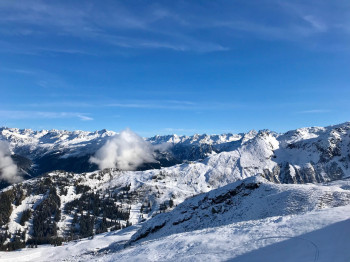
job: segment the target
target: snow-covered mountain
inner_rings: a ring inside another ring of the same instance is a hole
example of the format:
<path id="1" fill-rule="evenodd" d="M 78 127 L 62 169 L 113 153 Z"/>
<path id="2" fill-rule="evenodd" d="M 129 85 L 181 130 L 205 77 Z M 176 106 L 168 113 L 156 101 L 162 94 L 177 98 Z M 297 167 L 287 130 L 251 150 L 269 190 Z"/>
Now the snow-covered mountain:
<path id="1" fill-rule="evenodd" d="M 224 143 L 213 144 L 213 151 L 224 152 L 219 154 L 209 156 L 202 162 L 195 165 L 197 169 L 203 164 L 208 167 L 208 173 L 214 166 L 216 175 L 211 175 L 212 178 L 211 185 L 223 180 L 230 182 L 260 173 L 272 181 L 284 183 L 294 183 L 321 182 L 333 180 L 350 176 L 350 123 L 326 127 L 319 127 L 303 128 L 280 134 L 268 130 L 264 130 L 257 132 L 252 132 L 242 135 L 236 135 L 234 140 Z"/>
<path id="2" fill-rule="evenodd" d="M 153 216 L 146 222 L 117 231 L 97 235 L 92 239 L 85 239 L 68 243 L 63 246 L 54 247 L 45 245 L 38 248 L 28 248 L 18 252 L 0 252 L 0 258 L 10 261 L 161 261 L 290 261 L 330 261 L 347 261 L 349 254 L 347 247 L 350 243 L 348 225 L 350 207 L 349 203 L 350 187 L 349 180 L 340 180 L 328 184 L 308 185 L 296 185 L 274 184 L 256 175 L 203 194 L 189 198 L 169 212 Z"/>
<path id="3" fill-rule="evenodd" d="M 189 160 L 190 152 L 201 152 L 203 157 L 197 154 L 197 160 L 160 168 L 140 171 L 121 171 L 117 169 L 79 173 L 57 171 L 10 186 L 0 192 L 0 224 L 1 228 L 0 241 L 2 250 L 21 248 L 25 243 L 30 246 L 47 243 L 58 244 L 62 242 L 140 224 L 146 221 L 140 229 L 127 239 L 132 246 L 154 239 L 169 238 L 173 235 L 216 227 L 224 227 L 233 223 L 246 223 L 253 220 L 263 220 L 272 217 L 290 217 L 311 212 L 317 212 L 321 209 L 349 205 L 350 187 L 346 178 L 350 177 L 350 122 L 338 125 L 321 128 L 303 128 L 281 134 L 266 130 L 235 135 L 179 137 L 180 136 L 154 137 L 148 140 L 155 145 L 166 143 L 172 144 L 171 151 L 165 154 L 176 155 L 176 147 L 183 147 L 181 154 L 186 155 L 182 160 Z M 87 132 L 84 138 L 68 138 L 75 132 L 62 135 L 62 142 L 47 142 L 42 148 L 39 137 L 35 142 L 24 142 L 5 132 L 13 153 L 19 155 L 21 149 L 32 143 L 33 147 L 28 148 L 34 152 L 53 152 L 60 149 L 62 154 L 58 159 L 63 158 L 64 154 L 77 156 L 75 151 L 92 153 L 114 134 L 104 130 L 103 134 Z M 112 245 L 114 251 L 124 247 L 121 244 Z M 91 151 L 83 151 L 88 147 L 95 148 Z M 206 147 L 207 151 L 200 151 Z"/>
<path id="4" fill-rule="evenodd" d="M 331 207 L 344 206 L 350 204 L 350 192 L 348 187 L 345 191 L 342 186 L 315 185 L 311 184 L 302 186 L 298 185 L 277 184 L 269 182 L 265 179 L 259 176 L 254 176 L 245 179 L 188 199 L 182 203 L 170 212 L 160 214 L 156 218 L 149 220 L 143 224 L 142 228 L 135 233 L 130 240 L 130 244 L 137 242 L 160 238 L 174 234 L 226 225 L 236 222 L 264 219 L 270 217 L 295 215 Z"/>
<path id="5" fill-rule="evenodd" d="M 15 161 L 23 170 L 26 175 L 25 178 L 29 178 L 35 176 L 48 172 L 56 170 L 62 170 L 70 172 L 87 172 L 99 169 L 96 165 L 89 162 L 90 157 L 117 133 L 110 131 L 104 130 L 92 132 L 80 131 L 50 130 L 34 131 L 30 129 L 4 128 L 0 128 L 0 139 L 8 142 Z M 181 163 L 186 160 L 193 161 L 203 158 L 214 152 L 212 145 L 217 145 L 240 139 L 239 135 L 226 134 L 228 135 L 214 135 L 210 136 L 206 135 L 195 135 L 191 137 L 174 135 L 170 136 L 158 136 L 146 139 L 154 145 L 160 145 L 166 143 L 170 145 L 167 152 L 160 152 L 157 156 L 158 163 L 152 163 L 141 166 L 141 170 L 161 167 Z M 30 161 L 31 166 L 27 167 Z"/>
<path id="6" fill-rule="evenodd" d="M 229 172 L 237 178 L 243 178 L 258 173 L 262 173 L 271 180 L 275 180 L 284 183 L 320 182 L 348 176 L 350 163 L 350 123 L 346 123 L 335 126 L 303 128 L 280 134 L 267 130 L 257 132 L 253 130 L 245 134 L 202 135 L 186 136 L 171 135 L 167 136 L 157 136 L 146 139 L 154 145 L 166 144 L 170 145 L 166 151 L 157 155 L 158 162 L 139 167 L 141 170 L 164 167 L 182 163 L 186 161 L 197 161 L 222 152 L 235 152 L 227 155 L 223 154 L 213 158 L 206 159 L 207 163 L 230 161 L 234 168 L 230 168 Z M 87 172 L 97 170 L 97 166 L 89 162 L 89 158 L 109 139 L 117 133 L 111 131 L 103 130 L 94 132 L 76 131 L 71 132 L 55 130 L 32 131 L 27 129 L 0 128 L 0 140 L 5 140 L 9 142 L 11 150 L 20 165 L 23 161 L 28 165 L 28 161 L 32 162 L 32 167 L 26 171 L 33 176 L 56 170 L 62 170 L 70 172 Z"/>
<path id="7" fill-rule="evenodd" d="M 33 158 L 39 157 L 46 154 L 55 153 L 63 153 L 62 157 L 67 158 L 73 156 L 78 156 L 95 153 L 107 139 L 117 134 L 116 132 L 112 131 L 103 130 L 92 132 L 83 131 L 49 130 L 36 131 L 29 129 L 8 128 L 0 128 L 0 139 L 5 140 L 9 142 L 11 151 L 15 154 L 26 156 L 30 156 Z M 236 135 L 232 134 L 214 135 L 199 135 L 198 134 L 191 136 L 180 136 L 176 135 L 160 136 L 159 135 L 149 138 L 144 138 L 153 144 L 157 145 L 167 143 L 172 145 L 197 146 L 205 144 L 206 145 L 216 145 L 223 144 L 238 140 L 242 138 L 242 134 Z M 249 133 L 256 133 L 254 130 Z"/>
<path id="8" fill-rule="evenodd" d="M 6 128 L 0 128 L 0 139 L 8 141 L 12 152 L 19 155 L 30 156 L 34 158 L 51 153 L 63 152 L 65 157 L 83 155 L 90 153 L 91 154 L 97 150 L 106 139 L 116 134 L 116 132 L 104 130 L 94 132 L 78 131 L 52 130 L 48 130 L 34 131 L 30 129 Z"/>
<path id="9" fill-rule="evenodd" d="M 240 140 L 244 134 L 232 134 L 228 133 L 230 134 L 213 135 L 209 135 L 205 134 L 202 135 L 196 134 L 192 136 L 179 136 L 175 134 L 173 135 L 169 135 L 163 136 L 157 135 L 153 137 L 146 139 L 149 141 L 154 144 L 156 144 L 169 143 L 174 145 L 178 144 L 191 145 L 202 145 L 200 144 L 216 145 L 228 143 L 234 141 Z M 256 131 L 252 130 L 249 134 L 256 134 Z"/>

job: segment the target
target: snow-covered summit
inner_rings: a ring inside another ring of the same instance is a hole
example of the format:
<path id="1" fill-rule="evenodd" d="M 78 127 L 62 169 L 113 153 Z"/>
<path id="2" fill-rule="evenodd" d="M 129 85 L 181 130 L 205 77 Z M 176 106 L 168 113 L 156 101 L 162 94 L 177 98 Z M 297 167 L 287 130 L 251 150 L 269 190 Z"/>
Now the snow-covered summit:
<path id="1" fill-rule="evenodd" d="M 175 134 L 163 136 L 157 135 L 153 137 L 148 138 L 147 140 L 155 144 L 168 143 L 173 145 L 176 144 L 180 143 L 190 145 L 198 145 L 203 144 L 214 145 L 226 143 L 234 141 L 241 139 L 244 134 L 233 134 L 230 133 L 226 134 L 217 135 L 213 135 L 201 134 L 203 135 L 196 134 L 192 136 L 180 136 Z"/>
<path id="2" fill-rule="evenodd" d="M 0 139 L 8 141 L 11 149 L 13 153 L 26 155 L 47 154 L 56 151 L 66 151 L 69 153 L 77 155 L 80 153 L 92 153 L 108 138 L 116 134 L 115 132 L 111 131 L 103 130 L 92 132 L 85 131 L 47 130 L 36 131 L 29 129 L 8 128 L 0 128 Z"/>
<path id="3" fill-rule="evenodd" d="M 333 207 L 349 204 L 349 183 L 344 178 L 350 177 L 350 122 L 340 125 L 321 128 L 304 128 L 280 134 L 264 130 L 243 135 L 237 140 L 219 144 L 184 145 L 185 148 L 202 150 L 206 146 L 214 151 L 204 158 L 158 169 L 150 169 L 142 171 L 121 171 L 117 169 L 110 169 L 85 173 L 52 172 L 40 177 L 28 180 L 3 190 L 0 197 L 8 205 L 4 209 L 2 229 L 6 237 L 3 245 L 11 244 L 8 236 L 13 237 L 19 232 L 26 232 L 23 240 L 47 243 L 50 239 L 63 238 L 68 240 L 117 229 L 147 220 L 141 230 L 134 236 L 133 240 L 163 237 L 169 237 L 168 233 L 177 234 L 190 230 L 201 230 L 207 227 L 225 226 L 232 222 L 239 223 L 246 221 L 264 219 L 275 216 L 289 216 L 316 211 L 325 207 Z M 171 147 L 178 150 L 179 143 Z M 43 231 L 45 238 L 38 237 Z M 198 203 L 204 204 L 203 209 Z M 22 217 L 28 218 L 21 222 Z M 165 214 L 158 213 L 172 211 Z"/>
<path id="4" fill-rule="evenodd" d="M 267 130 L 257 131 L 253 130 L 245 134 L 200 135 L 188 136 L 171 135 L 167 136 L 155 136 L 146 140 L 155 145 L 167 143 L 171 146 L 164 152 L 158 156 L 159 164 L 147 166 L 142 169 L 158 168 L 181 163 L 185 161 L 195 161 L 195 167 L 199 170 L 206 170 L 210 172 L 214 166 L 216 175 L 212 182 L 221 181 L 231 182 L 235 179 L 240 179 L 260 173 L 277 182 L 290 183 L 321 182 L 350 176 L 350 122 L 334 126 L 302 128 L 294 130 L 281 134 Z M 105 130 L 92 132 L 80 131 L 67 131 L 51 130 L 35 131 L 27 129 L 0 128 L 0 140 L 5 140 L 9 142 L 10 148 L 14 154 L 28 158 L 33 162 L 37 175 L 56 169 L 74 172 L 88 172 L 98 169 L 89 162 L 89 158 L 109 139 L 117 133 Z"/>

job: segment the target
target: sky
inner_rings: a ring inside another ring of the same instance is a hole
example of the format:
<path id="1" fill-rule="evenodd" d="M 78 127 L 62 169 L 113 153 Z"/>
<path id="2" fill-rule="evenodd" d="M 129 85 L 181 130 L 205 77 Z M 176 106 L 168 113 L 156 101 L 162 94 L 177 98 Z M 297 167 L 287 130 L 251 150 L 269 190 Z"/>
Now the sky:
<path id="1" fill-rule="evenodd" d="M 203 1 L 141 1 L 137 0 L 119 1 L 44 1 L 28 0 L 24 1 L 0 0 L 0 126 L 36 129 L 96 130 L 105 129 L 118 131 L 128 127 L 145 137 L 157 134 L 234 133 L 265 129 L 281 132 L 305 126 L 324 126 L 350 121 L 350 1 L 344 0 L 324 1 L 313 0 L 291 1 L 274 0 L 244 1 L 229 0 Z"/>

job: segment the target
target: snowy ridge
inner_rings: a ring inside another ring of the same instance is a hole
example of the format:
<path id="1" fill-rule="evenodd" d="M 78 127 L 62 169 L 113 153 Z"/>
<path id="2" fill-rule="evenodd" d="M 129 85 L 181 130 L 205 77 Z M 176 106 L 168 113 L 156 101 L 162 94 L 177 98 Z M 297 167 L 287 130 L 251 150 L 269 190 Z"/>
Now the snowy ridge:
<path id="1" fill-rule="evenodd" d="M 129 186 L 128 193 L 131 199 L 122 200 L 117 204 L 131 209 L 129 222 L 136 224 L 145 219 L 149 219 L 163 209 L 167 210 L 171 209 L 170 200 L 175 205 L 179 204 L 189 197 L 218 188 L 237 181 L 259 174 L 264 176 L 275 182 L 263 172 L 268 169 L 273 170 L 276 166 L 273 156 L 278 144 L 276 138 L 268 132 L 262 131 L 255 138 L 246 142 L 237 150 L 215 154 L 200 162 L 177 165 L 159 170 L 135 171 L 128 171 L 108 170 L 82 174 L 75 174 L 63 172 L 57 172 L 51 173 L 41 178 L 29 180 L 23 183 L 33 191 L 32 187 L 45 182 L 46 178 L 50 178 L 50 184 L 57 188 L 57 193 L 61 201 L 61 209 L 64 210 L 65 205 L 71 201 L 79 199 L 82 195 L 77 192 L 77 185 L 89 187 L 87 193 L 98 193 L 102 196 L 117 194 L 124 186 Z M 58 223 L 59 227 L 58 234 L 64 237 L 69 229 L 74 214 L 63 211 L 62 217 Z M 24 227 L 19 226 L 19 221 L 11 218 L 9 226 L 11 234 Z M 14 216 L 19 217 L 23 210 L 21 206 L 13 210 Z M 290 188 L 292 196 L 293 190 L 299 191 L 298 187 L 284 185 L 283 188 Z M 277 190 L 278 186 L 268 182 L 268 188 Z M 305 189 L 310 191 L 318 189 L 314 186 L 306 186 Z M 141 206 L 151 205 L 146 213 Z M 23 201 L 28 202 L 33 196 L 29 195 Z M 308 204 L 307 198 L 302 198 L 306 205 Z M 324 195 L 325 200 L 329 195 Z M 344 197 L 339 201 L 344 201 Z M 65 181 L 63 185 L 61 181 Z M 333 198 L 333 194 L 329 198 Z"/>
<path id="2" fill-rule="evenodd" d="M 130 243 L 140 240 L 144 241 L 174 234 L 207 228 L 211 228 L 238 222 L 253 220 L 264 219 L 270 217 L 296 215 L 321 209 L 347 205 L 350 203 L 350 191 L 337 186 L 305 185 L 296 185 L 274 184 L 259 176 L 255 176 L 234 183 L 188 199 L 170 212 L 161 214 L 143 224 L 142 228 L 132 237 Z"/>
<path id="3" fill-rule="evenodd" d="M 291 262 L 307 262 L 314 261 L 321 262 L 338 261 L 348 261 L 350 254 L 348 247 L 350 243 L 348 236 L 350 232 L 349 228 L 350 222 L 349 215 L 350 205 L 320 210 L 295 215 L 279 216 L 262 219 L 237 222 L 217 227 L 209 227 L 204 229 L 181 233 L 177 233 L 160 238 L 136 244 L 124 249 L 113 251 L 113 247 L 108 247 L 109 253 L 93 255 L 86 253 L 81 256 L 68 257 L 72 261 L 84 261 L 89 260 L 108 261 L 219 261 L 246 262 L 259 262 L 263 261 L 276 262 L 284 261 Z"/>
<path id="4" fill-rule="evenodd" d="M 8 142 L 12 153 L 17 163 L 22 169 L 26 179 L 30 177 L 36 176 L 56 170 L 62 170 L 75 173 L 90 172 L 98 169 L 97 165 L 93 164 L 89 162 L 90 157 L 96 153 L 103 145 L 117 133 L 110 131 L 104 130 L 92 132 L 80 131 L 50 130 L 35 131 L 28 129 L 6 128 L 0 128 L 0 140 L 4 140 Z M 149 139 L 145 138 L 153 144 L 158 152 L 160 148 L 168 148 L 168 152 L 159 152 L 157 156 L 158 163 L 147 163 L 139 168 L 142 170 L 174 165 L 188 160 L 193 161 L 204 158 L 209 155 L 219 150 L 213 148 L 212 145 L 224 145 L 241 137 L 238 135 L 215 135 L 211 136 L 203 135 L 196 135 L 189 137 L 171 135 L 173 136 L 157 136 Z M 167 142 L 167 146 L 161 146 Z"/>
<path id="5" fill-rule="evenodd" d="M 48 177 L 52 186 L 56 188 L 57 195 L 60 199 L 62 214 L 61 218 L 58 222 L 58 235 L 65 237 L 73 217 L 73 211 L 79 207 L 77 202 L 70 212 L 64 211 L 66 204 L 74 200 L 79 200 L 82 196 L 77 186 L 87 186 L 85 194 L 98 194 L 102 198 L 109 195 L 115 197 L 115 203 L 125 210 L 130 210 L 129 223 L 136 224 L 151 217 L 161 211 L 172 209 L 172 205 L 180 204 L 189 197 L 215 189 L 237 181 L 257 175 L 261 175 L 270 181 L 277 183 L 317 183 L 331 181 L 344 178 L 349 176 L 349 157 L 350 125 L 348 123 L 327 128 L 312 128 L 296 130 L 282 135 L 277 135 L 267 130 L 249 135 L 249 139 L 243 138 L 232 143 L 240 144 L 232 151 L 213 154 L 201 161 L 181 164 L 165 168 L 142 171 L 129 171 L 107 170 L 78 174 L 63 172 L 53 172 L 41 178 L 30 180 L 22 184 L 24 191 L 33 192 L 43 190 L 35 189 L 37 184 L 44 183 Z M 21 216 L 22 208 L 13 206 L 14 214 L 10 219 L 10 233 L 15 233 L 17 229 L 24 229 L 15 218 Z M 24 203 L 33 197 L 33 194 L 27 194 Z M 123 226 L 128 221 L 122 220 Z M 124 192 L 125 187 L 129 188 Z M 32 226 L 29 222 L 28 227 Z"/>
<path id="6" fill-rule="evenodd" d="M 260 173 L 265 175 L 269 180 L 284 183 L 311 183 L 327 181 L 346 177 L 350 175 L 350 123 L 346 123 L 333 126 L 302 128 L 280 134 L 267 130 L 257 132 L 251 131 L 245 134 L 238 134 L 179 136 L 175 135 L 167 136 L 156 136 L 146 140 L 155 145 L 166 143 L 172 145 L 167 151 L 159 155 L 157 167 L 168 166 L 186 161 L 197 161 L 203 159 L 206 164 L 220 170 L 220 174 L 214 179 L 225 180 L 230 183 L 234 181 L 228 177 L 239 179 Z M 0 130 L 0 139 L 8 141 L 13 154 L 31 159 L 37 171 L 36 175 L 57 169 L 72 172 L 88 172 L 96 170 L 97 166 L 92 165 L 88 160 L 115 132 L 103 130 L 94 132 L 76 131 L 72 132 L 66 131 L 50 130 L 37 131 L 4 128 Z M 221 154 L 215 158 L 215 153 L 231 152 L 227 154 Z M 141 169 L 155 168 L 154 164 Z"/>
<path id="7" fill-rule="evenodd" d="M 107 139 L 117 133 L 113 131 L 103 130 L 92 132 L 83 131 L 47 130 L 36 131 L 29 129 L 7 128 L 3 126 L 0 130 L 0 139 L 8 141 L 10 144 L 12 151 L 17 154 L 32 153 L 37 151 L 41 153 L 59 150 L 68 150 L 68 152 L 76 154 L 87 153 L 94 153 L 99 146 Z M 238 140 L 245 136 L 242 134 L 201 135 L 196 134 L 192 136 L 180 136 L 176 135 L 162 136 L 158 135 L 150 138 L 144 138 L 153 144 L 169 143 L 173 145 L 178 144 L 191 145 L 208 144 L 213 145 L 226 143 Z M 79 152 L 79 149 L 85 149 L 81 152 Z"/>
<path id="8" fill-rule="evenodd" d="M 346 261 L 350 254 L 346 248 L 349 243 L 348 230 L 350 184 L 348 180 L 338 181 L 325 185 L 280 185 L 271 183 L 260 177 L 251 177 L 216 190 L 190 198 L 176 207 L 173 211 L 155 216 L 140 226 L 134 226 L 119 231 L 96 235 L 94 239 L 68 243 L 61 247 L 40 246 L 36 249 L 25 249 L 19 252 L 0 253 L 0 260 L 13 261 L 87 261 L 189 261 L 226 261 L 230 259 L 238 259 L 233 261 L 261 261 L 262 257 L 269 261 L 300 261 L 304 262 L 313 261 L 316 257 L 318 261 Z M 133 245 L 124 248 L 126 240 Z M 269 253 L 260 253 L 268 247 Z M 288 250 L 292 250 L 287 256 Z"/>
<path id="9" fill-rule="evenodd" d="M 6 128 L 0 128 L 0 139 L 8 141 L 10 144 L 10 149 L 14 153 L 25 156 L 33 154 L 32 158 L 36 156 L 36 154 L 46 154 L 51 152 L 62 151 L 76 155 L 90 153 L 94 153 L 103 142 L 108 138 L 116 134 L 116 132 L 104 130 L 92 132 L 80 131 L 52 130 L 48 130 L 34 131 L 30 129 Z M 81 152 L 79 150 L 81 149 L 85 149 Z"/>
<path id="10" fill-rule="evenodd" d="M 43 220 L 47 224 L 47 228 L 57 228 L 57 232 L 50 234 L 47 238 L 61 238 L 65 240 L 72 240 L 133 225 L 129 230 L 138 231 L 132 237 L 124 238 L 122 243 L 111 243 L 106 250 L 117 253 L 106 256 L 107 261 L 121 258 L 128 259 L 137 252 L 147 252 L 142 247 L 160 246 L 163 240 L 170 248 L 172 240 L 176 240 L 179 246 L 184 247 L 184 237 L 194 232 L 199 238 L 206 235 L 210 230 L 212 237 L 219 232 L 231 232 L 232 226 L 236 234 L 245 235 L 239 232 L 239 224 L 247 228 L 251 225 L 262 224 L 266 229 L 272 222 L 283 227 L 295 218 L 300 222 L 293 224 L 300 226 L 303 217 L 311 220 L 318 213 L 325 216 L 323 222 L 319 219 L 316 225 L 301 230 L 294 228 L 293 236 L 309 232 L 348 218 L 349 216 L 342 212 L 349 206 L 350 186 L 348 178 L 350 174 L 350 122 L 339 125 L 322 128 L 302 128 L 282 134 L 277 134 L 268 130 L 247 133 L 228 142 L 207 141 L 197 146 L 187 140 L 182 140 L 190 148 L 202 148 L 206 146 L 213 151 L 204 159 L 161 168 L 142 171 L 122 171 L 115 169 L 82 173 L 76 173 L 60 171 L 51 172 L 41 177 L 31 179 L 4 189 L 0 193 L 1 200 L 6 202 L 10 198 L 10 205 L 2 218 L 1 233 L 11 234 L 3 243 L 5 245 L 14 240 L 18 230 L 25 233 L 25 240 L 29 240 L 36 236 L 35 229 L 35 220 L 46 214 L 45 208 L 50 207 L 50 216 Z M 32 211 L 26 221 L 21 221 L 25 210 Z M 103 256 L 96 251 L 95 255 L 85 255 L 91 259 Z M 123 249 L 124 245 L 129 239 L 130 249 Z M 264 241 L 260 247 L 278 240 Z M 332 216 L 332 209 L 339 211 L 338 216 Z M 79 250 L 77 256 L 69 259 L 80 261 Z M 227 258 L 235 257 L 240 252 L 234 254 L 228 253 Z M 180 256 L 173 254 L 170 258 L 175 260 Z M 195 141 L 204 141 L 202 136 Z M 91 226 L 86 227 L 88 220 Z"/>
<path id="11" fill-rule="evenodd" d="M 192 136 L 179 136 L 175 134 L 173 135 L 162 136 L 158 135 L 155 136 L 147 139 L 149 141 L 154 144 L 160 144 L 165 143 L 176 144 L 180 143 L 190 145 L 207 144 L 212 145 L 216 145 L 230 142 L 239 140 L 245 135 L 243 134 L 233 134 L 229 133 L 229 134 L 214 135 L 210 135 L 204 134 L 202 135 L 196 134 Z M 250 131 L 253 133 L 256 131 Z"/>

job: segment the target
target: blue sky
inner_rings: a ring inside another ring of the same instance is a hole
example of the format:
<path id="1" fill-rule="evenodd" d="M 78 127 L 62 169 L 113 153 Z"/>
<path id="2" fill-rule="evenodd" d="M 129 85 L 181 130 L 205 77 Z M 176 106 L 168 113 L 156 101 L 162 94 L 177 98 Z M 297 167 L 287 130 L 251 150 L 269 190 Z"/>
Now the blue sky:
<path id="1" fill-rule="evenodd" d="M 1 0 L 0 8 L 0 126 L 39 129 L 97 130 L 104 128 L 117 131 L 127 127 L 145 136 L 174 133 L 181 134 L 206 133 L 245 132 L 251 129 L 269 129 L 281 132 L 304 126 L 322 126 L 349 121 L 350 97 L 350 1 L 275 1 L 271 0 L 245 1 L 38 1 L 29 0 L 23 1 Z"/>

